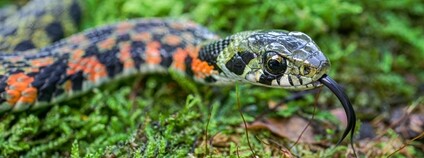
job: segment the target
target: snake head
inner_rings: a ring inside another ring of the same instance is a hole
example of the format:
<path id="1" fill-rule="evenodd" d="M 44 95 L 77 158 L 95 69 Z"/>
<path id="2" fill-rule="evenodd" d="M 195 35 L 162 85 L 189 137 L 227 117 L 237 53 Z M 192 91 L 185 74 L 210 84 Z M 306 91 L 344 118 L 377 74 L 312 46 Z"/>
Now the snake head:
<path id="1" fill-rule="evenodd" d="M 277 87 L 296 90 L 302 90 L 315 88 L 323 85 L 318 80 L 327 72 L 330 66 L 329 60 L 324 55 L 310 37 L 303 33 L 299 32 L 289 32 L 281 30 L 269 30 L 265 31 L 255 31 L 238 33 L 230 37 L 232 41 L 217 61 L 226 61 L 218 64 L 222 69 L 227 69 L 230 71 L 224 71 L 227 77 L 235 78 L 241 81 L 269 87 Z"/>
<path id="2" fill-rule="evenodd" d="M 200 52 L 201 59 L 208 61 L 211 65 L 216 66 L 219 72 L 211 76 L 216 81 L 222 81 L 225 83 L 239 81 L 264 86 L 299 90 L 312 89 L 324 85 L 330 89 L 337 97 L 341 103 L 345 111 L 348 122 L 347 127 L 342 136 L 337 143 L 337 145 L 341 143 L 350 132 L 351 136 L 351 144 L 353 149 L 353 139 L 356 122 L 356 115 L 352 105 L 348 97 L 343 90 L 340 85 L 327 75 L 326 75 L 330 67 L 330 63 L 326 56 L 324 55 L 310 37 L 303 33 L 299 32 L 291 32 L 279 30 L 271 30 L 263 31 L 257 31 L 241 32 L 203 47 Z"/>
<path id="3" fill-rule="evenodd" d="M 340 101 L 345 111 L 348 122 L 347 126 L 341 138 L 336 144 L 340 144 L 349 133 L 351 134 L 351 145 L 353 146 L 353 138 L 356 122 L 356 114 L 348 97 L 340 86 L 326 74 L 329 70 L 330 64 L 327 58 L 309 36 L 300 32 L 290 32 L 278 30 L 270 30 L 268 31 L 255 31 L 238 33 L 223 40 L 222 44 L 215 44 L 219 48 L 223 48 L 222 45 L 226 46 L 218 57 L 217 65 L 223 71 L 220 75 L 224 78 L 265 86 L 299 90 L 312 89 L 324 85 L 330 89 L 337 97 Z"/>

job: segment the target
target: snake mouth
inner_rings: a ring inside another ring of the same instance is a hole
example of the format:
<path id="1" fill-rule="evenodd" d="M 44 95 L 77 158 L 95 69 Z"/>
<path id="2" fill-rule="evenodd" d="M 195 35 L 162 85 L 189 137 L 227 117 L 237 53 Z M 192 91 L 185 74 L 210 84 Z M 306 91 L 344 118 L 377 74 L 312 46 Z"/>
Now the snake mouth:
<path id="1" fill-rule="evenodd" d="M 356 115 L 352 105 L 347 95 L 346 94 L 337 82 L 336 82 L 331 78 L 325 74 L 319 79 L 319 83 L 320 82 L 330 89 L 337 97 L 341 103 L 345 111 L 347 117 L 348 123 L 347 121 L 347 126 L 341 138 L 338 142 L 336 146 L 340 144 L 346 137 L 350 132 L 351 136 L 351 144 L 353 148 L 353 139 L 356 122 Z"/>

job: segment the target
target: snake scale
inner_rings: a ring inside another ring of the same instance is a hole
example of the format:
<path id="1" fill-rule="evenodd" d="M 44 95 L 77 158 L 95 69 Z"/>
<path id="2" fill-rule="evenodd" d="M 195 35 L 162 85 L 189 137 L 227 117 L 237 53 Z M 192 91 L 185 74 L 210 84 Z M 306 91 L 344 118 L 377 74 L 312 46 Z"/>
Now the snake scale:
<path id="1" fill-rule="evenodd" d="M 165 72 L 171 69 L 184 74 L 199 82 L 213 84 L 230 84 L 236 82 L 248 83 L 263 86 L 296 90 L 303 90 L 316 88 L 325 85 L 339 98 L 346 112 L 348 119 L 348 125 L 339 143 L 350 133 L 352 138 L 356 120 L 355 114 L 351 104 L 346 95 L 337 83 L 326 75 L 331 63 L 309 36 L 300 32 L 291 32 L 280 30 L 261 30 L 241 32 L 221 39 L 214 33 L 199 25 L 189 21 L 166 19 L 133 19 L 91 29 L 63 39 L 70 32 L 75 31 L 75 27 L 81 20 L 83 8 L 78 0 L 33 0 L 10 16 L 0 18 L 0 113 L 7 113 L 29 109 L 35 109 L 71 98 L 108 82 L 137 74 Z"/>

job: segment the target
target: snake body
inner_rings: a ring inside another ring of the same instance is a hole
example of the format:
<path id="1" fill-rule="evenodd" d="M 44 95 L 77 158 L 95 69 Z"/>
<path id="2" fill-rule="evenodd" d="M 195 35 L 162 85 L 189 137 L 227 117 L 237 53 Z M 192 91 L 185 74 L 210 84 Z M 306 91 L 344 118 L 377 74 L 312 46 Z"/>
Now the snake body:
<path id="1" fill-rule="evenodd" d="M 0 47 L 3 51 L 0 55 L 0 112 L 17 111 L 36 108 L 64 100 L 85 92 L 106 83 L 133 75 L 160 72 L 165 72 L 170 69 L 180 72 L 202 83 L 219 84 L 241 82 L 264 86 L 297 90 L 312 89 L 323 85 L 321 78 L 325 77 L 330 65 L 327 58 L 309 36 L 300 32 L 291 32 L 280 30 L 261 30 L 241 32 L 221 39 L 215 34 L 200 25 L 187 21 L 164 19 L 134 19 L 91 29 L 58 41 L 58 39 L 63 37 L 69 29 L 78 24 L 82 14 L 78 1 L 74 0 L 59 1 L 53 0 L 36 0 L 22 9 L 15 17 L 6 18 L 5 23 L 13 23 L 6 20 L 25 21 L 27 24 L 11 24 L 7 27 L 0 27 Z M 22 28 L 29 23 L 38 23 L 30 26 L 36 29 Z M 43 36 L 36 28 L 43 28 L 47 35 Z M 34 15 L 43 19 L 38 21 L 32 20 Z M 353 127 L 349 127 L 342 139 L 350 132 Z M 47 3 L 51 4 L 48 8 L 38 5 Z M 27 38 L 19 37 L 23 34 L 32 35 Z M 28 17 L 31 20 L 16 20 Z M 36 48 L 44 45 L 48 46 L 41 48 Z M 47 43 L 57 41 L 51 45 Z"/>
<path id="2" fill-rule="evenodd" d="M 222 39 L 205 28 L 189 21 L 181 21 L 166 19 L 135 19 L 95 28 L 59 41 L 41 49 L 34 49 L 38 44 L 34 44 L 37 39 L 25 39 L 15 43 L 4 40 L 3 45 L 14 51 L 10 53 L 1 53 L 0 58 L 1 65 L 0 70 L 0 107 L 1 111 L 21 111 L 29 108 L 34 109 L 43 105 L 48 105 L 90 90 L 110 81 L 140 73 L 165 72 L 168 68 L 184 73 L 199 82 L 219 84 L 239 81 L 268 86 L 299 90 L 314 88 L 321 85 L 317 80 L 326 72 L 329 65 L 327 59 L 308 36 L 299 32 L 290 32 L 278 30 L 256 31 L 241 32 Z M 53 41 L 63 35 L 60 23 L 51 18 L 52 14 L 58 16 L 60 8 L 47 11 L 50 7 L 45 8 L 41 11 L 34 11 L 31 5 L 24 10 L 24 12 L 46 13 L 54 12 L 41 17 L 44 19 L 50 19 L 50 22 L 38 27 L 47 27 L 46 32 L 50 33 Z M 70 6 L 69 11 L 79 12 L 76 1 L 71 1 L 65 4 L 52 1 L 58 5 Z M 13 33 L 5 36 L 10 41 L 14 39 Z M 77 16 L 81 13 L 69 13 L 69 15 Z M 73 23 L 78 23 L 78 18 L 74 18 Z"/>

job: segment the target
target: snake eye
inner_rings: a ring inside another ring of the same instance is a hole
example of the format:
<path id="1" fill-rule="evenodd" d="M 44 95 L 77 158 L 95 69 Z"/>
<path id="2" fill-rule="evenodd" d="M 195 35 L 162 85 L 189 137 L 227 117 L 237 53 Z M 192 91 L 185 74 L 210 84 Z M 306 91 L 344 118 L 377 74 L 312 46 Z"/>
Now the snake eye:
<path id="1" fill-rule="evenodd" d="M 286 59 L 278 54 L 278 53 L 270 51 L 271 52 L 266 52 L 264 58 L 266 71 L 274 75 L 279 75 L 283 73 L 284 73 L 287 68 L 287 64 Z"/>

